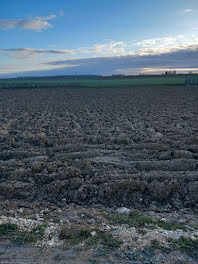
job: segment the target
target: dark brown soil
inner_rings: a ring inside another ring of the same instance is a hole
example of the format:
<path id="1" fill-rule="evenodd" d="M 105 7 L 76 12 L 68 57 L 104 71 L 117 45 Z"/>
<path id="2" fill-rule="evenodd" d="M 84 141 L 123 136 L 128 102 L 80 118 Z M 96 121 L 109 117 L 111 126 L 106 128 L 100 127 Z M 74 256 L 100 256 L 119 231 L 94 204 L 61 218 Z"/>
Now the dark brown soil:
<path id="1" fill-rule="evenodd" d="M 139 208 L 147 208 L 154 206 L 167 208 L 171 210 L 189 208 L 198 212 L 198 89 L 181 87 L 133 87 L 129 88 L 110 89 L 72 88 L 0 90 L 0 192 L 1 200 L 17 200 L 33 202 L 49 202 L 58 205 L 63 202 L 83 205 L 96 204 L 101 204 L 108 207 L 115 206 L 125 206 Z"/>

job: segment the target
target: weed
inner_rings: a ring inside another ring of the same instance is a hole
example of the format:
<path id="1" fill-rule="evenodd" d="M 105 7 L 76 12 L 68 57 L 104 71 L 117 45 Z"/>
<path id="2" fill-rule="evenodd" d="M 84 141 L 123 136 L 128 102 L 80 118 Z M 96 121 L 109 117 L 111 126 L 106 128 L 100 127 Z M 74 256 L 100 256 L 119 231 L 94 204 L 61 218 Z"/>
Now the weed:
<path id="1" fill-rule="evenodd" d="M 12 237 L 9 237 L 13 243 L 20 245 L 21 245 L 38 242 L 36 241 L 41 240 L 44 238 L 45 228 L 48 226 L 45 224 L 41 224 L 43 225 L 38 226 L 30 231 L 21 231 L 16 224 L 6 223 L 0 225 L 0 235 L 7 235 L 12 234 Z"/>
<path id="2" fill-rule="evenodd" d="M 149 247 L 146 248 L 146 252 L 147 251 L 153 252 L 158 249 L 162 249 L 162 248 L 158 240 L 157 239 L 153 239 L 150 244 Z"/>
<path id="3" fill-rule="evenodd" d="M 185 225 L 177 223 L 173 223 L 157 220 L 155 222 L 154 220 L 154 224 L 166 230 L 171 230 L 176 231 L 178 229 L 186 230 L 186 229 Z"/>
<path id="4" fill-rule="evenodd" d="M 132 250 L 130 250 L 125 254 L 126 256 L 126 258 L 132 261 L 137 261 L 138 260 L 138 256 L 137 253 Z"/>
<path id="5" fill-rule="evenodd" d="M 20 245 L 30 244 L 35 243 L 39 240 L 42 240 L 44 236 L 46 227 L 47 227 L 47 224 L 43 223 L 43 224 L 38 226 L 34 228 L 30 231 L 23 231 L 17 232 L 15 236 L 14 236 L 12 240 L 15 244 Z"/>
<path id="6" fill-rule="evenodd" d="M 32 235 L 37 237 L 37 240 L 42 240 L 44 236 L 45 232 L 45 228 L 46 229 L 48 225 L 45 223 L 42 224 L 34 228 L 30 231 L 30 235 L 31 233 Z"/>
<path id="7" fill-rule="evenodd" d="M 121 246 L 122 242 L 121 240 L 115 239 L 111 233 L 102 231 L 98 231 L 96 235 L 90 238 L 86 241 L 86 247 L 88 248 L 98 245 L 96 246 L 100 246 L 101 245 L 105 251 L 110 249 L 113 250 L 117 249 Z"/>
<path id="8" fill-rule="evenodd" d="M 141 215 L 140 213 L 133 211 L 129 214 L 131 215 L 120 215 L 122 214 L 110 215 L 106 216 L 108 220 L 109 220 L 114 223 L 119 224 L 128 224 L 130 226 L 142 227 L 146 225 L 152 224 L 153 222 L 151 218 L 146 216 Z"/>
<path id="9" fill-rule="evenodd" d="M 132 224 L 133 226 L 133 222 L 132 222 L 130 217 L 125 215 L 115 214 L 117 215 L 107 215 L 106 218 L 110 221 L 116 224 L 127 224 L 131 226 Z"/>
<path id="10" fill-rule="evenodd" d="M 73 230 L 73 234 L 71 230 L 68 230 L 63 228 L 60 232 L 59 237 L 62 240 L 66 240 L 75 239 L 84 240 L 91 236 L 91 232 L 88 230 Z"/>
<path id="11" fill-rule="evenodd" d="M 86 240 L 85 247 L 90 248 L 88 247 L 92 247 L 95 245 L 101 245 L 105 248 L 110 249 L 115 249 L 119 248 L 122 243 L 118 240 L 114 238 L 112 234 L 108 232 L 98 231 L 97 232 L 95 236 L 91 236 L 91 231 L 87 229 L 80 229 L 79 230 L 80 226 L 74 225 L 74 226 L 70 228 L 66 227 L 62 227 L 62 228 L 59 234 L 59 238 L 62 240 L 65 240 L 66 246 L 70 247 L 74 245 L 77 245 L 82 242 Z"/>
<path id="12" fill-rule="evenodd" d="M 100 241 L 101 239 L 101 244 L 105 247 L 111 249 L 117 249 L 121 246 L 122 242 L 114 238 L 112 234 L 107 232 L 100 232 L 99 235 Z"/>
<path id="13" fill-rule="evenodd" d="M 5 224 L 1 224 L 0 227 L 0 235 L 4 235 L 17 231 L 18 228 L 16 224 L 6 223 Z"/>
<path id="14" fill-rule="evenodd" d="M 129 217 L 130 215 L 131 220 L 132 218 L 134 222 L 140 227 L 154 223 L 153 222 L 153 221 L 150 217 L 146 216 L 144 216 L 141 214 L 137 212 L 133 211 L 131 211 Z"/>
<path id="15" fill-rule="evenodd" d="M 180 237 L 180 238 L 176 240 L 177 239 L 171 239 L 170 238 L 169 243 L 170 241 L 174 249 L 179 250 L 186 253 L 187 254 L 194 258 L 198 259 L 198 239 L 193 239 L 189 237 Z"/>
<path id="16" fill-rule="evenodd" d="M 92 247 L 99 244 L 100 239 L 99 235 L 95 235 L 97 236 L 93 236 L 89 238 L 86 242 L 85 246 L 88 248 Z"/>
<path id="17" fill-rule="evenodd" d="M 70 229 L 63 227 L 60 232 L 59 234 L 59 238 L 62 240 L 66 240 L 66 244 L 69 246 L 76 245 L 85 240 L 91 237 L 91 231 L 89 230 L 83 229 L 81 230 L 73 228 Z"/>
<path id="18" fill-rule="evenodd" d="M 79 235 L 80 238 L 84 240 L 85 239 L 89 238 L 91 235 L 91 231 L 89 230 L 80 230 Z"/>
<path id="19" fill-rule="evenodd" d="M 153 220 L 149 217 L 141 214 L 139 212 L 131 211 L 132 212 L 128 215 L 123 215 L 119 214 L 113 215 L 107 215 L 106 218 L 110 221 L 116 224 L 127 224 L 130 226 L 139 227 L 143 227 L 148 225 L 153 227 L 157 225 L 158 226 L 166 230 L 172 230 L 174 231 L 178 229 L 186 230 L 186 229 L 185 225 L 181 224 L 173 223 L 157 220 Z"/>
<path id="20" fill-rule="evenodd" d="M 14 238 L 12 240 L 13 243 L 19 245 L 23 245 L 27 244 L 36 243 L 37 241 L 37 237 L 34 235 L 28 232 L 18 232 Z"/>

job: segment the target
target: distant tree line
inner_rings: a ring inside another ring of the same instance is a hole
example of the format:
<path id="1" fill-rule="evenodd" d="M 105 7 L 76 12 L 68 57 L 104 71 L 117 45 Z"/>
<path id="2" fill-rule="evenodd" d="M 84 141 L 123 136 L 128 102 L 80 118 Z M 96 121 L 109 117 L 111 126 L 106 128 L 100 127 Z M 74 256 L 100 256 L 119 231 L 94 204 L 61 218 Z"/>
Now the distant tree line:
<path id="1" fill-rule="evenodd" d="M 174 71 L 167 71 L 163 74 L 161 74 L 166 76 L 169 75 L 167 76 L 172 75 L 176 75 L 177 74 L 176 70 L 172 70 Z"/>

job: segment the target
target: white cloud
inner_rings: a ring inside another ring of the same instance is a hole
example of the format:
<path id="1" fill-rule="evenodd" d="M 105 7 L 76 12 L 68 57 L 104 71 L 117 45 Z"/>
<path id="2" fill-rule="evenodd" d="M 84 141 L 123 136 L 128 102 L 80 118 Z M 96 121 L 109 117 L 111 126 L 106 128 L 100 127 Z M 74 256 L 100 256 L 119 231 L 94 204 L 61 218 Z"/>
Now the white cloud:
<path id="1" fill-rule="evenodd" d="M 180 51 L 185 50 L 197 50 L 198 44 L 198 35 L 180 35 L 176 36 L 170 36 L 161 38 L 157 38 L 147 39 L 135 42 L 126 43 L 122 41 L 111 41 L 108 43 L 96 44 L 91 47 L 82 47 L 75 50 L 70 50 L 66 49 L 62 50 L 52 48 L 48 50 L 44 49 L 22 48 L 4 49 L 0 49 L 0 53 L 4 54 L 16 59 L 31 59 L 43 55 L 48 55 L 48 57 L 54 55 L 75 55 L 79 58 L 85 57 L 104 57 L 125 56 L 129 55 L 136 56 L 157 55 Z M 52 20 L 53 18 L 51 15 L 50 17 Z"/>
<path id="2" fill-rule="evenodd" d="M 41 31 L 52 27 L 54 26 L 47 21 L 54 19 L 57 16 L 53 14 L 46 17 L 37 17 L 33 19 L 29 20 L 21 19 L 0 19 L 0 30 L 7 30 L 11 29 L 18 28 L 25 30 L 31 30 L 40 32 Z"/>
<path id="3" fill-rule="evenodd" d="M 119 69 L 115 70 L 115 74 L 123 74 L 127 75 L 142 74 L 161 74 L 167 71 L 176 70 L 177 73 L 181 73 L 186 74 L 190 72 L 197 73 L 198 73 L 198 68 L 196 67 L 191 68 L 187 68 L 179 67 L 179 65 L 175 66 L 177 67 L 171 66 L 168 68 L 158 67 L 160 68 L 155 67 L 151 67 L 145 68 L 144 67 L 140 68 L 131 68 Z"/>
<path id="4" fill-rule="evenodd" d="M 198 43 L 198 35 L 190 35 L 186 36 L 182 35 L 178 35 L 174 37 L 170 36 L 171 37 L 156 38 L 139 41 L 132 44 L 131 47 L 136 47 L 137 49 L 138 50 L 129 52 L 129 54 L 134 55 L 148 55 L 161 54 L 179 51 L 188 49 L 190 50 L 197 49 Z"/>
<path id="5" fill-rule="evenodd" d="M 185 8 L 184 13 L 189 13 L 193 11 L 193 9 L 186 9 Z"/>
<path id="6" fill-rule="evenodd" d="M 82 47 L 77 50 L 80 52 L 86 54 L 93 54 L 97 56 L 97 55 L 101 56 L 102 55 L 114 54 L 118 55 L 118 54 L 122 55 L 126 54 L 125 48 L 127 45 L 123 42 L 121 41 L 117 42 L 111 41 L 110 43 L 96 44 L 92 47 Z"/>
<path id="7" fill-rule="evenodd" d="M 47 20 L 51 20 L 57 17 L 56 16 L 55 14 L 51 14 L 51 15 L 44 17 L 36 17 L 36 19 L 43 21 Z"/>
<path id="8" fill-rule="evenodd" d="M 188 48 L 193 49 L 193 45 L 198 45 L 198 35 L 178 35 L 176 36 L 170 36 L 166 37 L 158 38 L 147 39 L 135 42 L 131 42 L 127 43 L 122 41 L 117 41 L 119 42 L 112 41 L 108 43 L 96 44 L 91 47 L 84 47 L 78 48 L 79 55 L 84 54 L 91 56 L 97 57 L 106 56 L 112 56 L 135 55 L 139 55 L 139 56 L 159 54 L 182 50 Z"/>
<path id="9" fill-rule="evenodd" d="M 155 74 L 163 73 L 167 71 L 173 70 L 173 69 L 177 71 L 177 72 L 184 73 L 188 73 L 192 71 L 193 72 L 198 72 L 198 68 L 197 67 L 191 68 L 182 68 L 184 67 L 177 68 L 173 67 L 165 68 L 158 68 L 152 67 L 150 68 L 142 68 L 142 70 L 144 73 Z"/>
<path id="10" fill-rule="evenodd" d="M 158 46 L 158 47 L 174 45 L 179 41 L 183 41 L 185 37 L 183 35 L 179 35 L 174 37 L 170 37 L 156 38 L 143 40 L 138 42 L 134 43 L 134 45 L 142 47 L 154 47 Z"/>

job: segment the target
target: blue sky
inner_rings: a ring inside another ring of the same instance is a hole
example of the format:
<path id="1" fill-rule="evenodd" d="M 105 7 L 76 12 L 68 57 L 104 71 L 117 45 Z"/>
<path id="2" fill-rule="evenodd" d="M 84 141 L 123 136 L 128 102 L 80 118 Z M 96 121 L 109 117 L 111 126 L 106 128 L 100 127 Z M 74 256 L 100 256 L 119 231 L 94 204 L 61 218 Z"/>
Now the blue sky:
<path id="1" fill-rule="evenodd" d="M 46 75 L 69 74 L 116 74 L 159 73 L 169 69 L 176 69 L 181 72 L 192 71 L 197 72 L 198 68 L 196 64 L 198 49 L 198 0 L 192 0 L 76 0 L 36 0 L 1 0 L 0 17 L 0 76 Z"/>

